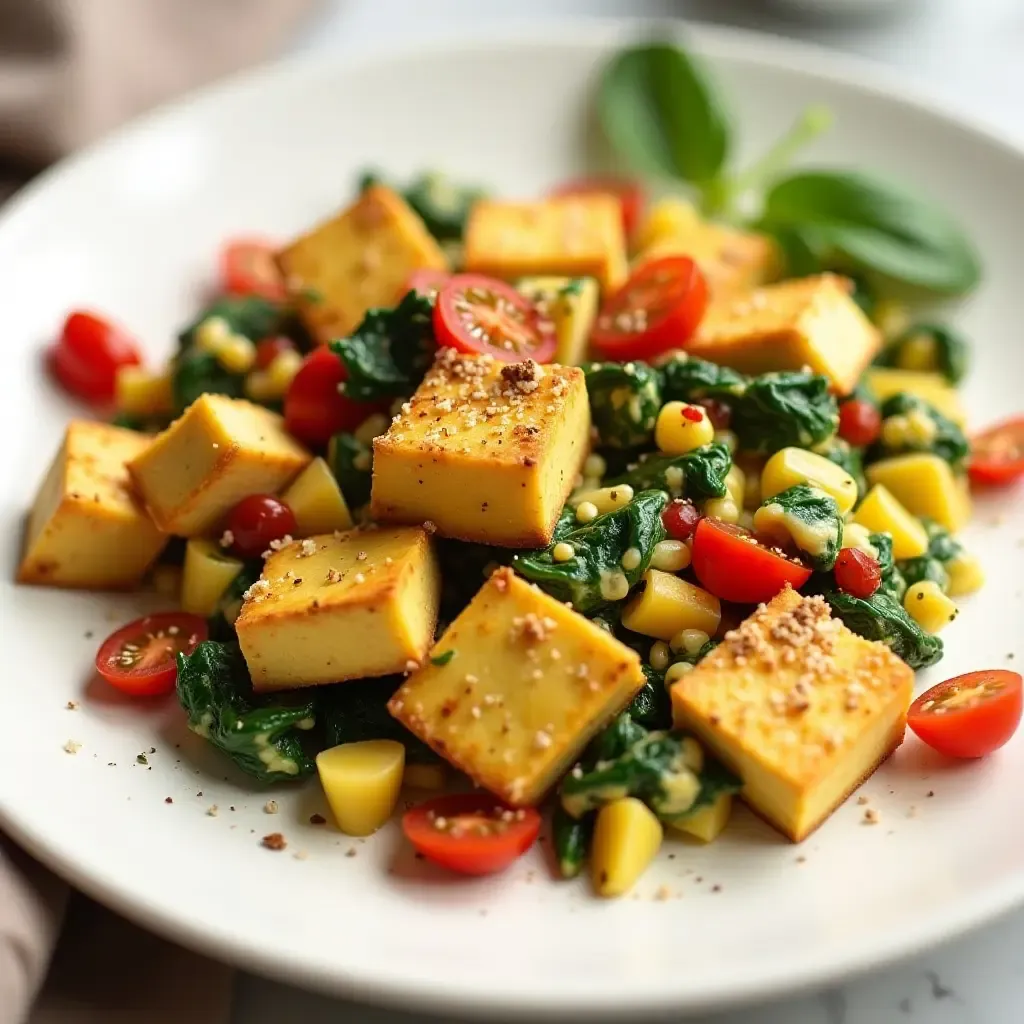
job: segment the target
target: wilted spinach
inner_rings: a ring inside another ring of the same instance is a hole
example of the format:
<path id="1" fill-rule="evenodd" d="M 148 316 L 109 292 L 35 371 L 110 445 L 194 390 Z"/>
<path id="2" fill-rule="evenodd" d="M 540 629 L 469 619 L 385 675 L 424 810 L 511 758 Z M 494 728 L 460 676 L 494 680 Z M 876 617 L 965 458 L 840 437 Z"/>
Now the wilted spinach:
<path id="1" fill-rule="evenodd" d="M 351 433 L 339 433 L 333 435 L 328 446 L 328 464 L 339 485 L 347 504 L 353 509 L 360 508 L 369 502 L 371 493 L 373 452 L 371 447 L 363 443 Z"/>
<path id="2" fill-rule="evenodd" d="M 868 598 L 858 598 L 836 589 L 827 589 L 824 594 L 836 615 L 854 632 L 867 639 L 883 642 L 911 667 L 916 669 L 929 666 L 939 661 L 943 653 L 943 644 L 940 638 L 925 632 L 906 612 L 899 598 L 887 588 L 882 587 Z"/>
<path id="3" fill-rule="evenodd" d="M 231 333 L 243 336 L 254 342 L 281 332 L 288 318 L 288 311 L 280 304 L 255 296 L 221 297 L 205 308 L 178 336 L 179 348 L 184 349 L 194 346 L 197 329 L 207 320 L 214 317 L 223 319 Z"/>
<path id="4" fill-rule="evenodd" d="M 896 563 L 893 554 L 893 541 L 891 535 L 887 533 L 873 533 L 869 535 L 869 542 L 875 550 L 881 573 L 881 577 L 879 590 L 894 597 L 897 601 L 901 602 L 907 588 L 907 583 Z"/>
<path id="5" fill-rule="evenodd" d="M 821 375 L 800 371 L 783 371 L 763 374 L 750 380 L 741 397 L 733 402 L 731 428 L 737 435 L 741 450 L 769 455 L 785 447 L 811 448 L 832 438 L 838 427 L 838 407 L 827 378 Z"/>
<path id="6" fill-rule="evenodd" d="M 662 730 L 672 728 L 672 714 L 671 701 L 664 680 L 664 673 L 659 672 L 646 663 L 641 666 L 645 677 L 645 684 L 634 698 L 627 710 L 631 718 L 640 725 L 649 730 Z"/>
<path id="7" fill-rule="evenodd" d="M 171 368 L 174 411 L 177 416 L 202 395 L 206 393 L 225 395 L 232 398 L 242 398 L 245 392 L 245 376 L 223 368 L 214 354 L 193 347 L 182 350 L 172 361 Z"/>
<path id="8" fill-rule="evenodd" d="M 662 377 L 662 388 L 664 401 L 679 401 L 692 403 L 708 397 L 728 402 L 742 396 L 749 378 L 729 368 L 680 352 L 676 352 L 658 366 Z"/>
<path id="9" fill-rule="evenodd" d="M 949 463 L 956 471 L 963 467 L 969 453 L 969 444 L 961 428 L 924 400 L 910 393 L 899 393 L 888 398 L 881 404 L 882 430 L 880 439 L 867 453 L 867 462 L 915 452 L 927 452 L 938 456 Z"/>
<path id="10" fill-rule="evenodd" d="M 593 423 L 598 433 L 600 445 L 623 449 L 629 449 L 651 444 L 656 421 L 662 402 L 659 373 L 644 362 L 623 363 L 607 362 L 586 363 L 583 367 Z"/>
<path id="11" fill-rule="evenodd" d="M 560 804 L 556 804 L 552 814 L 552 838 L 557 869 L 562 878 L 571 879 L 579 875 L 586 861 L 593 836 L 594 822 L 594 815 L 590 814 L 578 819 L 571 817 Z"/>
<path id="12" fill-rule="evenodd" d="M 456 241 L 462 238 L 471 207 L 477 200 L 485 197 L 487 192 L 477 187 L 457 184 L 441 172 L 424 172 L 415 178 L 403 189 L 397 189 L 413 209 L 421 218 L 430 233 L 440 241 Z M 372 171 L 361 174 L 359 181 L 360 192 L 374 184 L 388 184 L 381 175 Z"/>
<path id="13" fill-rule="evenodd" d="M 833 462 L 848 473 L 857 484 L 858 498 L 866 493 L 867 487 L 861 452 L 839 436 L 834 436 L 822 445 L 815 447 L 814 451 Z"/>
<path id="14" fill-rule="evenodd" d="M 924 580 L 930 580 L 936 582 L 944 592 L 948 592 L 950 581 L 947 564 L 963 555 L 963 547 L 949 531 L 939 524 L 929 519 L 921 519 L 929 538 L 929 547 L 925 554 L 916 558 L 901 560 L 898 564 L 908 586 Z"/>
<path id="15" fill-rule="evenodd" d="M 969 347 L 962 335 L 949 327 L 927 323 L 920 323 L 910 326 L 889 343 L 875 359 L 875 365 L 894 367 L 917 371 L 933 371 L 942 374 L 950 384 L 958 384 L 966 375 L 969 359 Z"/>
<path id="16" fill-rule="evenodd" d="M 812 567 L 819 571 L 827 571 L 833 567 L 842 544 L 844 520 L 835 499 L 823 491 L 807 484 L 798 484 L 766 499 L 754 514 L 754 527 L 759 535 L 783 544 L 793 543 Z"/>
<path id="17" fill-rule="evenodd" d="M 731 456 L 727 447 L 717 441 L 680 455 L 644 454 L 622 474 L 605 480 L 605 485 L 628 484 L 636 491 L 657 489 L 665 491 L 674 497 L 685 497 L 695 501 L 725 497 L 727 490 L 725 480 L 732 466 Z"/>

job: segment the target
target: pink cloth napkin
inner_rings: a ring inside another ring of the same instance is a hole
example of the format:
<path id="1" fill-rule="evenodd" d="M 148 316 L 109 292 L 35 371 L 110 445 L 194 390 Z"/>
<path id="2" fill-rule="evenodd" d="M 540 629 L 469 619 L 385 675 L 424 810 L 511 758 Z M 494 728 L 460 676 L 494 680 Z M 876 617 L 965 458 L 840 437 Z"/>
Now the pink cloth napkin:
<path id="1" fill-rule="evenodd" d="M 271 56 L 319 0 L 0 0 L 0 200 L 39 169 L 147 108 L 185 90 Z M 230 1013 L 231 973 L 227 968 L 149 935 L 76 893 L 0 836 L 0 1024 L 181 1024 L 226 1024 Z"/>

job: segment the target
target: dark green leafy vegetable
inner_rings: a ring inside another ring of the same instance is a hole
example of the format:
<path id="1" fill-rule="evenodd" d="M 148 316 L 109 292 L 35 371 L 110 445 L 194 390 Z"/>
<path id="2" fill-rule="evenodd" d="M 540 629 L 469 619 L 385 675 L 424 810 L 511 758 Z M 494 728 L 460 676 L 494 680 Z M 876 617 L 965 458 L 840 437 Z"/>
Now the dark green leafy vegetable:
<path id="1" fill-rule="evenodd" d="M 907 584 L 893 557 L 893 541 L 891 535 L 887 533 L 871 533 L 869 537 L 870 544 L 875 550 L 881 573 L 880 590 L 894 597 L 897 601 L 901 602 L 907 588 Z"/>
<path id="2" fill-rule="evenodd" d="M 790 371 L 763 374 L 750 380 L 741 397 L 733 400 L 731 428 L 737 435 L 740 448 L 745 451 L 768 454 L 790 446 L 810 448 L 823 443 L 834 435 L 838 427 L 838 406 L 829 389 L 829 380 L 824 376 L 801 371 Z"/>
<path id="3" fill-rule="evenodd" d="M 406 188 L 398 190 L 413 209 L 423 220 L 428 231 L 440 241 L 456 241 L 462 238 L 471 207 L 478 199 L 486 197 L 486 192 L 479 188 L 457 184 L 441 172 L 425 172 L 412 180 Z M 366 172 L 360 177 L 359 184 L 360 191 L 376 184 L 389 184 L 375 172 Z"/>
<path id="4" fill-rule="evenodd" d="M 370 500 L 372 477 L 372 448 L 362 443 L 352 433 L 341 433 L 333 435 L 328 446 L 328 464 L 339 485 L 347 504 L 353 509 L 366 505 Z"/>
<path id="5" fill-rule="evenodd" d="M 905 611 L 900 600 L 889 589 L 882 587 L 867 599 L 854 597 L 839 590 L 829 589 L 824 594 L 835 614 L 854 632 L 868 639 L 883 642 L 912 668 L 927 667 L 939 661 L 944 653 L 941 639 L 924 631 Z"/>
<path id="6" fill-rule="evenodd" d="M 117 413 L 110 422 L 114 426 L 138 432 L 146 431 L 147 426 L 146 422 L 141 417 L 126 413 Z"/>
<path id="7" fill-rule="evenodd" d="M 945 460 L 956 470 L 962 468 L 969 453 L 969 443 L 960 427 L 918 396 L 907 393 L 899 393 L 888 398 L 881 404 L 882 430 L 880 440 L 867 452 L 867 462 L 914 452 L 929 452 Z"/>
<path id="8" fill-rule="evenodd" d="M 593 739 L 585 750 L 580 763 L 587 770 L 599 762 L 613 760 L 621 756 L 635 744 L 647 735 L 647 730 L 637 722 L 627 710 L 621 713 L 603 730 Z"/>
<path id="9" fill-rule="evenodd" d="M 704 763 L 699 775 L 700 789 L 696 798 L 689 810 L 680 815 L 664 818 L 671 823 L 678 823 L 713 805 L 720 797 L 737 793 L 742 789 L 742 780 L 716 759 L 705 754 Z"/>
<path id="10" fill-rule="evenodd" d="M 436 539 L 435 548 L 439 563 L 442 585 L 440 613 L 442 620 L 450 622 L 464 609 L 490 574 L 492 568 L 507 563 L 512 555 L 511 551 L 479 544 L 443 539 Z"/>
<path id="11" fill-rule="evenodd" d="M 369 401 L 411 395 L 418 385 L 432 362 L 436 348 L 432 326 L 432 305 L 430 300 L 411 290 L 392 309 L 371 309 L 349 337 L 330 342 L 331 349 L 338 354 L 346 368 L 345 394 L 356 401 Z"/>
<path id="12" fill-rule="evenodd" d="M 833 567 L 842 544 L 844 519 L 834 498 L 823 491 L 807 484 L 798 484 L 766 499 L 754 515 L 754 525 L 758 534 L 784 544 L 793 543 L 813 568 L 819 571 L 827 571 Z"/>
<path id="13" fill-rule="evenodd" d="M 925 555 L 914 559 L 905 560 L 900 563 L 900 568 L 908 587 L 923 581 L 934 581 L 944 593 L 948 591 L 949 583 L 949 575 L 943 563 L 937 559 Z"/>
<path id="14" fill-rule="evenodd" d="M 710 639 L 694 654 L 682 652 L 674 656 L 673 663 L 683 661 L 695 665 L 701 661 L 719 645 L 720 641 L 715 639 Z"/>
<path id="15" fill-rule="evenodd" d="M 928 552 L 916 558 L 901 560 L 898 564 L 908 586 L 923 580 L 931 580 L 937 583 L 944 592 L 948 592 L 950 580 L 946 565 L 963 554 L 962 545 L 941 525 L 929 519 L 921 519 L 929 538 Z"/>
<path id="16" fill-rule="evenodd" d="M 659 374 L 644 362 L 617 363 L 609 362 L 594 362 L 583 365 L 592 419 L 602 446 L 629 449 L 652 444 L 655 424 L 662 402 Z"/>
<path id="17" fill-rule="evenodd" d="M 235 398 L 243 398 L 245 390 L 245 376 L 224 369 L 214 354 L 194 348 L 185 348 L 172 360 L 172 389 L 175 415 L 180 414 L 204 393 L 220 394 Z"/>
<path id="18" fill-rule="evenodd" d="M 838 436 L 834 436 L 822 445 L 816 447 L 814 451 L 828 459 L 846 471 L 856 481 L 859 499 L 866 493 L 867 487 L 862 458 L 860 450 L 852 446 L 846 441 Z"/>
<path id="19" fill-rule="evenodd" d="M 191 348 L 195 344 L 197 328 L 209 318 L 217 317 L 224 320 L 231 333 L 243 336 L 254 342 L 281 332 L 288 318 L 288 311 L 278 304 L 256 296 L 222 297 L 209 306 L 178 335 L 179 349 Z"/>
<path id="20" fill-rule="evenodd" d="M 204 640 L 191 655 L 178 654 L 177 693 L 180 704 L 187 713 L 189 728 L 227 754 L 241 770 L 264 782 L 295 780 L 313 774 L 314 765 L 303 744 L 300 733 L 313 727 L 315 720 L 313 701 L 290 705 L 254 696 L 244 659 L 237 645 Z"/>
<path id="21" fill-rule="evenodd" d="M 553 555 L 554 542 L 546 549 L 514 555 L 512 564 L 517 573 L 534 583 L 559 600 L 571 602 L 575 610 L 587 615 L 622 598 L 610 595 L 615 591 L 610 582 L 623 574 L 630 588 L 636 585 L 649 565 L 655 544 L 666 538 L 660 515 L 668 500 L 664 492 L 652 490 L 636 494 L 628 505 L 604 514 L 585 524 L 576 523 L 574 528 L 561 534 L 558 540 L 572 544 L 576 556 L 567 562 L 555 562 Z M 630 547 L 640 552 L 640 561 L 632 570 L 622 569 L 622 557 Z M 567 518 L 559 522 L 567 526 Z"/>
<path id="22" fill-rule="evenodd" d="M 915 370 L 928 370 L 940 372 L 950 384 L 958 384 L 966 375 L 969 359 L 969 350 L 967 342 L 959 333 L 945 326 L 927 323 L 919 323 L 910 326 L 889 343 L 875 359 L 875 365 L 897 367 Z"/>
<path id="23" fill-rule="evenodd" d="M 552 836 L 556 862 L 561 878 L 570 879 L 578 876 L 585 863 L 591 843 L 594 825 L 594 815 L 589 815 L 576 819 L 567 814 L 560 804 L 556 804 L 552 817 Z"/>
<path id="24" fill-rule="evenodd" d="M 674 497 L 686 497 L 696 501 L 724 497 L 727 492 L 725 480 L 732 466 L 731 456 L 727 447 L 720 442 L 714 442 L 681 455 L 644 454 L 621 475 L 604 480 L 605 485 L 628 484 L 636 491 L 655 489 L 666 491 Z"/>
<path id="25" fill-rule="evenodd" d="M 658 367 L 662 376 L 663 401 L 679 401 L 691 403 L 707 397 L 727 401 L 742 396 L 749 378 L 733 370 L 681 352 L 676 352 Z"/>
<path id="26" fill-rule="evenodd" d="M 648 730 L 662 730 L 672 728 L 672 714 L 671 701 L 664 682 L 664 674 L 657 671 L 645 662 L 641 667 L 645 677 L 645 683 L 627 709 L 631 718 Z"/>

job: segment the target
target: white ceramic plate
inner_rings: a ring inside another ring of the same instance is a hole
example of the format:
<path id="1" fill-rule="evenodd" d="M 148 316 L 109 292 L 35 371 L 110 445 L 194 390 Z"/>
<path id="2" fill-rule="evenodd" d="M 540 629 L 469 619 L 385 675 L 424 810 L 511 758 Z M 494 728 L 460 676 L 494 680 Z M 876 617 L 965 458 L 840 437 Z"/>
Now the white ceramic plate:
<path id="1" fill-rule="evenodd" d="M 414 860 L 392 827 L 365 844 L 307 824 L 311 813 L 324 810 L 316 786 L 274 792 L 281 813 L 268 817 L 261 794 L 185 731 L 176 706 L 141 711 L 90 680 L 90 662 L 99 639 L 141 608 L 138 599 L 12 587 L 20 519 L 73 408 L 44 379 L 38 355 L 69 307 L 86 304 L 118 315 L 160 358 L 201 299 L 219 240 L 252 229 L 284 238 L 347 201 L 357 169 L 372 163 L 401 177 L 425 166 L 440 166 L 506 194 L 531 195 L 584 165 L 588 99 L 597 62 L 626 33 L 621 26 L 575 23 L 511 41 L 263 72 L 234 81 L 140 123 L 47 175 L 0 216 L 5 365 L 0 486 L 3 521 L 4 738 L 0 748 L 0 821 L 12 835 L 73 882 L 152 929 L 253 969 L 344 994 L 439 1010 L 608 1014 L 705 1008 L 774 994 L 889 961 L 989 918 L 1024 898 L 1024 833 L 1018 812 L 1024 741 L 981 763 L 949 766 L 911 740 L 866 786 L 882 822 L 868 827 L 853 800 L 799 849 L 744 812 L 712 848 L 671 844 L 631 898 L 608 904 L 592 898 L 586 883 L 554 884 L 540 849 L 499 879 L 474 882 L 449 879 Z M 699 36 L 742 113 L 744 151 L 762 148 L 812 99 L 835 109 L 839 128 L 812 153 L 815 160 L 893 171 L 937 195 L 969 225 L 987 257 L 987 283 L 959 316 L 978 348 L 966 395 L 977 422 L 1020 409 L 1020 241 L 1024 236 L 1024 155 L 915 99 L 874 69 L 764 38 L 703 31 Z M 942 676 L 1019 658 L 1024 516 L 1006 499 L 982 503 L 967 539 L 987 565 L 991 582 L 950 629 Z M 288 850 L 270 853 L 258 840 L 273 830 L 286 834 Z M 74 757 L 61 748 L 70 738 L 83 744 Z M 134 760 L 154 746 L 147 768 Z"/>

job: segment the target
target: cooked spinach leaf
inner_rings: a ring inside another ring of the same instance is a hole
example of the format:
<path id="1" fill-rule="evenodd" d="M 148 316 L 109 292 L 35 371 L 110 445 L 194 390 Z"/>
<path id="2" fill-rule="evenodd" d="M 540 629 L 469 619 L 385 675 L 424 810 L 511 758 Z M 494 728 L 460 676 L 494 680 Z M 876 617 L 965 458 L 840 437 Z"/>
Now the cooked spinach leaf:
<path id="1" fill-rule="evenodd" d="M 875 359 L 875 364 L 916 371 L 931 371 L 941 373 L 951 385 L 959 383 L 966 375 L 969 359 L 969 346 L 960 333 L 946 326 L 928 323 L 916 323 L 907 328 L 889 343 Z"/>
<path id="2" fill-rule="evenodd" d="M 742 780 L 715 758 L 705 754 L 704 762 L 699 774 L 700 788 L 697 796 L 689 810 L 678 815 L 663 818 L 670 823 L 680 822 L 711 806 L 722 796 L 737 794 L 742 788 Z"/>
<path id="3" fill-rule="evenodd" d="M 572 817 L 557 803 L 552 814 L 552 836 L 556 865 L 562 878 L 569 879 L 577 877 L 581 871 L 587 858 L 592 840 L 594 824 L 594 814 L 586 815 L 578 819 Z"/>
<path id="4" fill-rule="evenodd" d="M 784 545 L 793 544 L 817 571 L 826 571 L 833 567 L 842 544 L 844 519 L 834 498 L 818 488 L 805 484 L 798 484 L 766 499 L 754 514 L 754 527 L 759 535 Z"/>
<path id="5" fill-rule="evenodd" d="M 328 464 L 337 481 L 348 506 L 352 509 L 360 508 L 369 502 L 371 493 L 373 452 L 371 447 L 363 443 L 351 433 L 339 433 L 333 435 L 328 446 Z"/>
<path id="6" fill-rule="evenodd" d="M 623 363 L 605 362 L 592 362 L 583 365 L 593 425 L 597 430 L 601 446 L 629 449 L 651 444 L 656 421 L 662 402 L 659 373 L 647 364 L 639 361 Z"/>
<path id="7" fill-rule="evenodd" d="M 725 497 L 727 489 L 725 480 L 732 466 L 731 456 L 727 447 L 718 441 L 679 455 L 644 454 L 622 474 L 605 480 L 605 485 L 628 484 L 636 491 L 656 489 L 665 491 L 673 497 L 685 497 L 695 501 Z"/>
<path id="8" fill-rule="evenodd" d="M 916 669 L 929 666 L 939 661 L 943 653 L 943 644 L 940 638 L 925 632 L 906 612 L 899 598 L 883 586 L 867 599 L 854 597 L 836 589 L 827 589 L 824 594 L 836 615 L 854 632 L 868 639 L 883 642 L 911 667 Z"/>
<path id="9" fill-rule="evenodd" d="M 842 468 L 853 478 L 857 485 L 858 499 L 866 493 L 867 487 L 861 452 L 839 436 L 834 436 L 823 444 L 815 447 L 813 451 L 823 456 Z"/>
<path id="10" fill-rule="evenodd" d="M 645 677 L 645 684 L 634 698 L 627 710 L 631 718 L 640 725 L 649 730 L 670 729 L 672 724 L 672 713 L 671 700 L 664 682 L 664 673 L 658 672 L 648 664 L 644 663 L 641 667 Z"/>
<path id="11" fill-rule="evenodd" d="M 404 189 L 396 189 L 422 219 L 429 232 L 440 241 L 456 241 L 462 238 L 471 207 L 478 199 L 485 198 L 487 193 L 481 188 L 458 184 L 445 174 L 438 172 L 425 172 L 414 178 Z M 362 174 L 359 180 L 360 191 L 375 184 L 389 184 L 378 172 L 370 171 Z"/>
<path id="12" fill-rule="evenodd" d="M 660 364 L 659 368 L 662 378 L 663 401 L 679 401 L 692 403 L 704 398 L 713 398 L 728 402 L 732 399 L 741 397 L 746 387 L 748 378 L 732 369 L 680 352 L 674 352 L 669 358 Z"/>
<path id="13" fill-rule="evenodd" d="M 898 564 L 908 586 L 923 580 L 935 581 L 944 592 L 948 592 L 950 581 L 947 564 L 963 555 L 963 547 L 950 532 L 939 524 L 929 519 L 921 519 L 929 538 L 928 552 L 916 558 L 901 560 Z"/>
<path id="14" fill-rule="evenodd" d="M 888 398 L 881 404 L 882 424 L 880 440 L 867 452 L 867 461 L 871 462 L 894 456 L 916 452 L 927 452 L 939 456 L 957 470 L 962 468 L 969 453 L 969 443 L 960 427 L 918 396 L 907 393 L 899 393 Z"/>
<path id="15" fill-rule="evenodd" d="M 739 447 L 745 451 L 768 454 L 790 446 L 811 448 L 824 442 L 834 435 L 838 427 L 838 407 L 827 378 L 821 375 L 800 371 L 785 371 L 763 374 L 750 380 L 741 397 L 733 401 L 731 428 L 739 438 Z"/>
<path id="16" fill-rule="evenodd" d="M 175 415 L 179 415 L 204 393 L 227 395 L 232 398 L 242 398 L 245 392 L 245 375 L 232 372 L 223 368 L 214 354 L 191 347 L 182 350 L 173 360 L 171 365 L 173 401 Z"/>
<path id="17" fill-rule="evenodd" d="M 590 741 L 581 758 L 580 763 L 587 770 L 602 761 L 614 760 L 623 754 L 647 734 L 647 730 L 638 723 L 627 710 L 622 712 L 607 726 Z"/>
<path id="18" fill-rule="evenodd" d="M 869 542 L 875 550 L 881 573 L 880 590 L 894 597 L 897 601 L 901 602 L 907 588 L 907 583 L 896 563 L 893 554 L 893 540 L 891 535 L 887 533 L 873 533 L 869 535 Z"/>
<path id="19" fill-rule="evenodd" d="M 229 297 L 220 298 L 211 304 L 178 335 L 179 349 L 191 348 L 195 343 L 197 329 L 207 320 L 215 317 L 224 320 L 231 333 L 243 336 L 254 342 L 281 332 L 288 318 L 288 311 L 280 304 L 255 296 Z"/>

